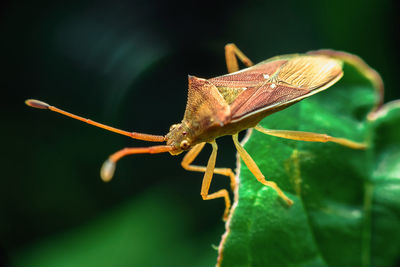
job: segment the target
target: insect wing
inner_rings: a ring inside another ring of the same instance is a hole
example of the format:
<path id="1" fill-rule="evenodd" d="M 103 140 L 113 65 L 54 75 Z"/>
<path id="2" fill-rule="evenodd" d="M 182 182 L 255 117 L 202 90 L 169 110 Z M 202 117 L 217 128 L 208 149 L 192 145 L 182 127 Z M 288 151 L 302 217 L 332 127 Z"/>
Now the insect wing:
<path id="1" fill-rule="evenodd" d="M 232 121 L 237 121 L 262 111 L 278 108 L 301 100 L 311 95 L 319 92 L 329 87 L 335 83 L 341 78 L 343 74 L 341 61 L 324 56 L 302 55 L 297 55 L 285 60 L 279 58 L 275 61 L 268 61 L 258 65 L 266 65 L 279 63 L 279 67 L 275 69 L 275 73 L 263 75 L 264 80 L 256 86 L 247 88 L 237 95 L 236 99 L 230 104 L 231 110 Z"/>
<path id="2" fill-rule="evenodd" d="M 263 62 L 251 67 L 242 70 L 237 72 L 209 79 L 209 81 L 217 87 L 219 92 L 223 97 L 227 104 L 230 105 L 234 102 L 237 101 L 238 97 L 246 99 L 252 95 L 248 93 L 250 89 L 251 93 L 254 89 L 259 88 L 265 84 L 266 80 L 274 74 L 281 66 L 287 62 L 286 58 L 281 60 L 277 59 L 267 63 Z"/>
<path id="3" fill-rule="evenodd" d="M 212 83 L 218 88 L 225 87 L 235 89 L 247 88 L 252 87 L 259 86 L 263 84 L 267 78 L 271 77 L 281 66 L 288 61 L 284 59 L 280 60 L 278 59 L 273 61 L 267 62 L 265 61 L 251 67 L 236 72 L 221 76 L 210 79 L 208 80 Z"/>
<path id="4" fill-rule="evenodd" d="M 238 97 L 237 101 L 233 102 L 231 108 L 232 120 L 239 120 L 243 118 L 264 110 L 278 107 L 295 99 L 298 99 L 308 94 L 310 91 L 287 86 L 271 84 L 267 84 L 260 87 L 249 88 L 248 90 Z"/>

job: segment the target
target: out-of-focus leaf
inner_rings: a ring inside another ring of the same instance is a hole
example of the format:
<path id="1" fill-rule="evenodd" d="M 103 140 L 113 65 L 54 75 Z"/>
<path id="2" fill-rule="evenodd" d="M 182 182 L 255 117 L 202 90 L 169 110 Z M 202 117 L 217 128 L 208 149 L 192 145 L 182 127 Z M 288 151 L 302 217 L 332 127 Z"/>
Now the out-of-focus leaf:
<path id="1" fill-rule="evenodd" d="M 242 162 L 239 177 L 238 201 L 227 224 L 227 230 L 220 245 L 219 265 L 224 266 L 391 266 L 399 255 L 400 243 L 400 105 L 393 104 L 384 107 L 375 120 L 367 121 L 366 114 L 373 106 L 375 96 L 373 87 L 365 77 L 349 65 L 344 65 L 344 78 L 331 88 L 263 120 L 260 125 L 272 129 L 284 129 L 317 132 L 358 141 L 368 140 L 371 144 L 367 150 L 355 150 L 332 143 L 301 142 L 273 137 L 254 131 L 244 146 L 267 178 L 276 182 L 295 203 L 289 208 L 278 196 L 274 190 L 259 183 Z"/>
<path id="2" fill-rule="evenodd" d="M 209 241 L 211 235 L 204 240 L 196 240 L 186 227 L 187 222 L 178 220 L 183 212 L 168 196 L 160 194 L 158 189 L 157 192 L 147 192 L 142 198 L 122 206 L 101 218 L 85 226 L 69 231 L 61 236 L 56 236 L 33 246 L 28 247 L 14 257 L 15 266 L 61 267 L 74 266 L 193 266 L 210 266 L 214 264 L 216 252 L 210 246 L 207 253 L 201 246 Z M 192 262 L 195 257 L 198 261 Z"/>

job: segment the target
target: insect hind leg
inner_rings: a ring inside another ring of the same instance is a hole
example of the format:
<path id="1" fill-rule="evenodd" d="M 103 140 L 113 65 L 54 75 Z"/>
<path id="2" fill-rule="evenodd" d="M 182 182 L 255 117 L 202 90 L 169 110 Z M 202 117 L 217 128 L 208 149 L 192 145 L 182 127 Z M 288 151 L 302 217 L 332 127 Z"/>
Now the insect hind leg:
<path id="1" fill-rule="evenodd" d="M 253 65 L 252 61 L 240 50 L 238 48 L 235 44 L 231 43 L 230 43 L 225 46 L 225 55 L 227 67 L 229 73 L 235 72 L 239 70 L 239 66 L 238 64 L 237 57 L 245 66 L 249 67 Z"/>
<path id="2" fill-rule="evenodd" d="M 253 128 L 267 135 L 270 135 L 282 138 L 301 141 L 318 142 L 332 142 L 354 149 L 367 149 L 367 143 L 357 142 L 344 138 L 340 138 L 334 137 L 324 134 L 309 132 L 296 131 L 282 130 L 273 130 L 264 128 L 259 125 Z"/>

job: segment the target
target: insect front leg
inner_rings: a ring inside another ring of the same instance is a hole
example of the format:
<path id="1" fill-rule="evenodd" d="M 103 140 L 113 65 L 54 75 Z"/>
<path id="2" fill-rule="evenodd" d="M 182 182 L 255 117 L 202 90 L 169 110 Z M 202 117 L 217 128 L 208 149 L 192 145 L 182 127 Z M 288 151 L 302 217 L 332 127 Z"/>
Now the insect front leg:
<path id="1" fill-rule="evenodd" d="M 330 136 L 329 135 L 310 132 L 295 131 L 283 130 L 273 130 L 267 129 L 258 125 L 253 128 L 265 134 L 274 136 L 282 138 L 301 141 L 318 142 L 332 142 L 354 149 L 366 149 L 367 145 L 364 143 L 356 142 L 348 139 L 342 138 L 338 138 Z"/>
<path id="2" fill-rule="evenodd" d="M 209 193 L 208 194 L 213 175 L 216 160 L 217 152 L 217 145 L 215 141 L 214 140 L 211 144 L 213 149 L 209 159 L 207 165 L 204 176 L 201 189 L 201 195 L 204 200 L 208 200 L 212 199 L 221 198 L 223 197 L 225 201 L 225 209 L 223 217 L 224 220 L 226 220 L 228 216 L 231 204 L 228 192 L 226 189 L 222 189 L 214 193 L 210 194 Z"/>
<path id="3" fill-rule="evenodd" d="M 198 144 L 195 146 L 186 154 L 181 163 L 182 167 L 186 170 L 191 171 L 202 172 L 206 172 L 206 167 L 202 166 L 191 165 L 191 164 L 195 159 L 204 147 L 206 143 L 205 142 Z M 222 175 L 227 176 L 230 178 L 230 184 L 233 191 L 235 190 L 236 186 L 235 174 L 234 173 L 231 168 L 214 168 L 214 169 L 213 173 Z"/>
<path id="4" fill-rule="evenodd" d="M 237 59 L 238 58 L 242 61 L 245 66 L 249 67 L 253 65 L 252 61 L 246 56 L 244 55 L 242 51 L 238 49 L 236 45 L 232 43 L 225 45 L 225 55 L 227 67 L 229 73 L 235 72 L 239 70 L 239 67 Z"/>
<path id="5" fill-rule="evenodd" d="M 232 136 L 235 146 L 240 156 L 246 165 L 256 178 L 261 183 L 274 189 L 283 200 L 287 202 L 288 205 L 292 205 L 293 201 L 286 196 L 283 192 L 277 185 L 275 182 L 271 181 L 267 181 L 262 173 L 254 161 L 244 148 L 241 145 L 238 140 L 238 134 L 236 134 Z"/>

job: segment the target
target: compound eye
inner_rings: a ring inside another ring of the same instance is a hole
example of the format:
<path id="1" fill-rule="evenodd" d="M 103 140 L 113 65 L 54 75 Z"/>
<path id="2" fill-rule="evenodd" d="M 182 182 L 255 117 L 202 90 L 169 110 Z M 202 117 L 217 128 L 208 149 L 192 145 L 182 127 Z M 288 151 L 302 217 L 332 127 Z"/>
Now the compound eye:
<path id="1" fill-rule="evenodd" d="M 183 140 L 180 144 L 180 148 L 184 150 L 188 149 L 190 147 L 190 143 L 186 140 Z"/>

